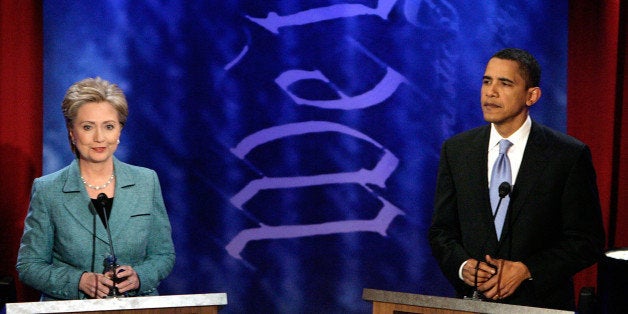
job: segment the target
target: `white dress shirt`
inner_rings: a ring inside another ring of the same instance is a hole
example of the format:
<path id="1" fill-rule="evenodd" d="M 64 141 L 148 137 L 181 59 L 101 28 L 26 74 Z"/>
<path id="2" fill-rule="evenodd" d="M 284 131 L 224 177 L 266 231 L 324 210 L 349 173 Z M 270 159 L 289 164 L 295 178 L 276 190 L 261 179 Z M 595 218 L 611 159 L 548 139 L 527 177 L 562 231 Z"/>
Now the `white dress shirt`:
<path id="1" fill-rule="evenodd" d="M 519 129 L 506 139 L 510 141 L 513 145 L 508 150 L 507 154 L 510 161 L 512 174 L 512 180 L 511 185 L 514 187 L 519 169 L 521 165 L 526 144 L 530 134 L 532 121 L 531 121 L 530 115 Z M 490 181 L 493 165 L 499 154 L 499 142 L 502 138 L 492 123 L 488 149 L 488 161 L 487 165 L 488 181 L 487 183 L 490 188 Z"/>

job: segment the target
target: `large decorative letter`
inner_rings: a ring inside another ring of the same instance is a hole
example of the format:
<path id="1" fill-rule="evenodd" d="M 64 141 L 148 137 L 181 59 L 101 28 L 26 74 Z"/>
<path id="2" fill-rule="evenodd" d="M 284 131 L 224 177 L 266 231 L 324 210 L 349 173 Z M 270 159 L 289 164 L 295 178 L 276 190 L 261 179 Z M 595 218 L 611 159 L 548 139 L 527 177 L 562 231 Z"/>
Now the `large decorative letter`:
<path id="1" fill-rule="evenodd" d="M 326 7 L 317 8 L 303 11 L 291 15 L 281 16 L 274 12 L 270 12 L 266 18 L 256 18 L 247 16 L 247 18 L 274 33 L 278 33 L 280 28 L 290 26 L 303 25 L 310 24 L 333 19 L 352 17 L 362 15 L 375 15 L 384 19 L 388 16 L 397 0 L 380 0 L 376 8 L 370 8 L 360 4 L 337 4 Z"/>
<path id="2" fill-rule="evenodd" d="M 386 181 L 398 165 L 399 161 L 394 154 L 369 137 L 360 132 L 340 124 L 324 121 L 309 121 L 307 122 L 294 123 L 268 128 L 252 134 L 241 141 L 232 151 L 237 156 L 242 159 L 254 148 L 274 140 L 290 136 L 323 132 L 336 132 L 355 137 L 370 143 L 384 151 L 383 156 L 373 169 L 361 169 L 354 172 L 350 172 L 291 177 L 264 177 L 251 181 L 239 192 L 231 198 L 232 205 L 244 211 L 244 204 L 262 190 L 275 189 L 286 189 L 311 186 L 333 184 L 358 184 L 375 196 L 384 205 L 377 216 L 371 220 L 353 220 L 329 222 L 318 224 L 283 226 L 268 226 L 261 223 L 259 228 L 246 229 L 237 234 L 226 247 L 229 254 L 236 258 L 241 258 L 241 252 L 249 241 L 269 239 L 291 238 L 339 233 L 356 232 L 376 232 L 385 236 L 385 231 L 396 216 L 405 213 L 374 192 L 367 184 L 371 184 L 384 188 Z"/>
<path id="3" fill-rule="evenodd" d="M 288 87 L 292 84 L 300 80 L 313 79 L 320 80 L 328 84 L 330 80 L 319 71 L 289 70 L 284 72 L 274 80 L 298 105 L 307 105 L 327 109 L 338 109 L 347 110 L 362 109 L 376 105 L 389 98 L 406 79 L 399 73 L 388 66 L 386 74 L 378 84 L 370 90 L 360 95 L 349 97 L 345 95 L 340 91 L 336 91 L 340 95 L 340 99 L 332 100 L 313 100 L 301 98 L 289 91 Z"/>

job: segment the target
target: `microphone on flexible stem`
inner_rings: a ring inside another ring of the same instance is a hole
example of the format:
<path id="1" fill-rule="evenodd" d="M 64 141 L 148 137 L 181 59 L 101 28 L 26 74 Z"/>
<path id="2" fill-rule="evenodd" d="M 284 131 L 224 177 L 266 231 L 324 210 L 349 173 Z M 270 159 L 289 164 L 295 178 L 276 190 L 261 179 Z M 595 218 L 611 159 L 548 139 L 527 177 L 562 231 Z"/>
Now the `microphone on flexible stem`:
<path id="1" fill-rule="evenodd" d="M 505 181 L 499 185 L 498 190 L 499 200 L 497 204 L 495 212 L 493 215 L 493 222 L 494 222 L 500 207 L 502 201 L 506 196 L 510 194 L 511 190 L 511 184 Z M 482 261 L 478 260 L 475 270 L 474 283 L 474 290 L 472 296 L 467 299 L 476 300 L 483 300 L 478 290 L 478 282 L 477 284 L 479 267 L 481 262 Z M 487 244 L 485 240 L 483 247 Z M 493 265 L 488 265 L 491 266 Z"/>
<path id="2" fill-rule="evenodd" d="M 110 255 L 105 258 L 103 262 L 105 268 L 104 272 L 111 271 L 113 275 L 112 282 L 113 280 L 113 287 L 111 288 L 107 297 L 112 298 L 123 296 L 118 293 L 118 290 L 115 285 L 118 278 L 116 272 L 117 264 L 117 260 L 113 246 L 111 234 L 108 223 L 108 217 L 106 209 L 106 204 L 108 199 L 107 194 L 101 193 L 97 196 L 97 200 L 103 213 L 105 226 L 109 242 L 110 251 Z"/>
<path id="3" fill-rule="evenodd" d="M 493 215 L 493 219 L 494 221 L 500 208 L 500 205 L 505 196 L 509 195 L 511 191 L 511 184 L 505 181 L 499 185 L 498 190 L 499 199 L 498 204 L 497 204 L 495 213 Z"/>

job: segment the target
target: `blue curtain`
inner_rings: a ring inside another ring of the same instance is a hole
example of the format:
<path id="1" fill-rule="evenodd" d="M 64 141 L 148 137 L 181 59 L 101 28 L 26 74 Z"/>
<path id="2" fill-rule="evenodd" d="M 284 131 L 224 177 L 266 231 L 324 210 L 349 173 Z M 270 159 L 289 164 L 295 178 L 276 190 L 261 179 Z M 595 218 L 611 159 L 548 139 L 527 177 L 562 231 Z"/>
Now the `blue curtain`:
<path id="1" fill-rule="evenodd" d="M 72 158 L 59 105 L 68 86 L 82 78 L 99 76 L 120 85 L 126 92 L 131 111 L 116 155 L 123 161 L 155 169 L 159 174 L 173 230 L 177 259 L 173 273 L 159 287 L 162 294 L 227 292 L 229 303 L 223 313 L 313 313 L 367 313 L 371 305 L 361 299 L 363 287 L 452 297 L 453 293 L 431 255 L 426 236 L 433 208 L 433 197 L 440 146 L 447 137 L 484 123 L 479 103 L 479 92 L 485 64 L 493 53 L 508 46 L 529 49 L 541 62 L 543 98 L 532 108 L 532 119 L 565 131 L 567 40 L 567 1 L 423 1 L 419 0 L 339 1 L 156 1 L 44 1 L 45 88 L 44 174 L 68 165 Z"/>

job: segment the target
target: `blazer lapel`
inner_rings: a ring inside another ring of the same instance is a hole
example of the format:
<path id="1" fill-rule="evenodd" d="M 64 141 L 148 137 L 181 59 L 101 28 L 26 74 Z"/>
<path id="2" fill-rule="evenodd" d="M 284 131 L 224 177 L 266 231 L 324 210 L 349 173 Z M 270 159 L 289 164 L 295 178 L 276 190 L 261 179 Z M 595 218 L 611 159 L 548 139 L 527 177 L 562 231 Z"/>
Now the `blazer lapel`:
<path id="1" fill-rule="evenodd" d="M 137 192 L 135 188 L 136 183 L 133 175 L 129 171 L 128 166 L 114 158 L 114 165 L 116 180 L 115 194 L 111 214 L 110 221 L 112 237 L 115 238 L 125 231 L 127 227 L 129 219 L 137 205 L 138 198 L 135 195 Z"/>
<path id="2" fill-rule="evenodd" d="M 68 169 L 67 176 L 63 185 L 64 199 L 65 197 L 64 205 L 66 209 L 79 225 L 91 234 L 94 234 L 94 217 L 99 220 L 96 210 L 93 206 L 80 180 L 80 176 L 79 167 L 77 161 L 73 160 Z M 98 222 L 96 225 L 96 236 L 103 241 L 108 242 L 108 238 L 106 232 L 102 223 Z"/>

